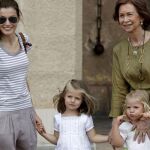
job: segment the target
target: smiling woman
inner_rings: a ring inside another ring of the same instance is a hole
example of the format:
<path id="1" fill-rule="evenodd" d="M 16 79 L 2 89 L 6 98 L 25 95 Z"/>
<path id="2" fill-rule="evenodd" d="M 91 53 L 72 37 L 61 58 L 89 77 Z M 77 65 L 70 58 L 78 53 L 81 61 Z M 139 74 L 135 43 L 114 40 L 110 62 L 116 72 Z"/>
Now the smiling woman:
<path id="1" fill-rule="evenodd" d="M 1 8 L 0 11 L 0 24 L 1 38 L 3 38 L 7 36 L 11 36 L 10 37 L 14 36 L 14 43 L 12 44 L 16 43 L 17 36 L 16 38 L 15 33 L 19 19 L 19 16 L 17 16 L 16 11 L 14 8 L 8 7 L 10 8 Z M 19 44 L 18 47 L 14 47 L 13 51 L 15 48 L 19 49 Z M 7 45 L 9 44 L 5 45 L 5 46 L 9 46 Z"/>
<path id="2" fill-rule="evenodd" d="M 117 0 L 115 9 L 114 18 L 119 24 L 122 29 L 127 33 L 128 37 L 128 39 L 123 40 L 114 47 L 113 54 L 113 55 L 112 78 L 113 82 L 112 103 L 110 116 L 115 117 L 123 112 L 122 111 L 122 105 L 124 101 L 126 94 L 130 92 L 130 90 L 135 89 L 144 89 L 149 91 L 150 87 L 150 78 L 149 80 L 150 72 L 150 68 L 149 57 L 150 53 L 149 49 L 150 41 L 150 33 L 147 29 L 150 24 L 150 14 L 145 1 L 143 0 Z"/>
<path id="3" fill-rule="evenodd" d="M 25 52 L 25 48 L 28 52 L 31 47 L 32 46 L 24 47 L 22 39 L 20 34 L 16 33 L 16 29 L 21 16 L 21 12 L 17 3 L 15 0 L 0 0 L 0 149 L 7 150 L 15 150 L 19 149 L 28 150 L 36 150 L 37 144 L 36 129 L 34 125 L 41 124 L 41 120 L 36 114 L 33 107 L 30 94 L 27 83 L 27 74 L 28 64 L 29 64 L 27 55 Z M 29 42 L 29 37 L 25 34 L 24 35 L 26 42 Z"/>
<path id="4" fill-rule="evenodd" d="M 118 21 L 120 25 L 125 32 L 130 33 L 137 29 L 139 26 L 143 21 L 143 19 L 141 18 L 136 10 L 136 9 L 132 4 L 128 3 L 125 5 L 121 5 L 119 11 L 119 19 Z M 140 44 L 142 43 L 134 43 L 137 44 L 133 46 L 135 46 Z"/>
<path id="5" fill-rule="evenodd" d="M 121 114 L 122 114 L 123 110 L 122 106 L 124 105 L 126 95 L 132 90 L 138 90 L 136 89 L 146 90 L 150 95 L 150 61 L 149 63 L 150 52 L 149 47 L 150 49 L 150 30 L 149 32 L 148 28 L 150 25 L 150 13 L 147 6 L 148 6 L 145 0 L 117 0 L 116 2 L 114 14 L 114 20 L 118 22 L 120 26 L 127 34 L 128 38 L 123 40 L 116 45 L 113 50 L 113 54 L 112 77 L 112 96 L 111 109 L 110 116 L 114 118 Z M 137 130 L 143 131 L 143 128 L 146 128 L 144 132 L 150 131 L 149 130 L 149 122 L 147 123 L 143 121 L 142 121 L 137 124 Z M 139 142 L 141 139 L 141 137 L 139 137 Z M 146 125 L 140 125 L 144 123 Z"/>

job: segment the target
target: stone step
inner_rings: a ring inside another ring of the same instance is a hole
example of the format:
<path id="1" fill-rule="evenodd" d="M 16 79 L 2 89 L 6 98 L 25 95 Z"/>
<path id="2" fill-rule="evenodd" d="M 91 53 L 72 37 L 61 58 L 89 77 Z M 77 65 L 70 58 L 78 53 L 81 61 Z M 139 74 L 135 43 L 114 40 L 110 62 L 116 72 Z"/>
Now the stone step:
<path id="1" fill-rule="evenodd" d="M 37 150 L 55 150 L 55 146 L 51 145 L 38 145 Z M 94 143 L 92 146 L 92 150 L 96 150 L 96 145 Z"/>

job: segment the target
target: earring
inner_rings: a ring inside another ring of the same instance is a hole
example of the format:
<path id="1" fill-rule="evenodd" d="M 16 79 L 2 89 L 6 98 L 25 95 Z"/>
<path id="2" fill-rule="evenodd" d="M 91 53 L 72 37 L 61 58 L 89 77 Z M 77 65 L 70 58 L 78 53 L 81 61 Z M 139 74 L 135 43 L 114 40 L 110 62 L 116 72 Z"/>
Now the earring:
<path id="1" fill-rule="evenodd" d="M 140 23 L 141 26 L 143 26 L 143 20 L 141 20 Z"/>

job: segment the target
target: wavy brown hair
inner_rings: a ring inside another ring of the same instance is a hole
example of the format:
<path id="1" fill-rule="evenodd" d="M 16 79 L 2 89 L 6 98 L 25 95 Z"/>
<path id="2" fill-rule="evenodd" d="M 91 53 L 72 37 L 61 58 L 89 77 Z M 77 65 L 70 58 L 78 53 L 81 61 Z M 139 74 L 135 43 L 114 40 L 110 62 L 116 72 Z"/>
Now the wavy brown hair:
<path id="1" fill-rule="evenodd" d="M 131 4 L 136 8 L 137 12 L 142 19 L 143 17 L 143 26 L 142 24 L 143 29 L 148 29 L 148 28 L 150 25 L 150 10 L 148 9 L 148 5 L 145 0 L 117 0 L 115 6 L 115 10 L 113 16 L 113 17 L 115 21 L 119 21 L 119 10 L 120 6 L 126 4 L 130 3 Z"/>
<path id="2" fill-rule="evenodd" d="M 16 10 L 16 13 L 19 20 L 22 14 L 17 2 L 14 0 L 0 0 L 0 9 L 3 8 L 9 8 L 10 7 Z"/>
<path id="3" fill-rule="evenodd" d="M 81 113 L 84 113 L 88 115 L 92 115 L 94 111 L 95 105 L 94 101 L 94 97 L 89 94 L 88 89 L 84 82 L 81 80 L 71 79 L 73 80 L 68 81 L 68 82 L 65 86 L 62 92 L 61 92 L 53 97 L 53 101 L 55 106 L 56 107 L 58 112 L 63 113 L 65 112 L 66 108 L 65 104 L 65 100 L 64 98 L 67 92 L 68 91 L 73 90 L 71 89 L 78 90 L 81 92 L 82 98 L 82 102 L 79 108 L 78 107 L 78 111 L 81 115 Z"/>

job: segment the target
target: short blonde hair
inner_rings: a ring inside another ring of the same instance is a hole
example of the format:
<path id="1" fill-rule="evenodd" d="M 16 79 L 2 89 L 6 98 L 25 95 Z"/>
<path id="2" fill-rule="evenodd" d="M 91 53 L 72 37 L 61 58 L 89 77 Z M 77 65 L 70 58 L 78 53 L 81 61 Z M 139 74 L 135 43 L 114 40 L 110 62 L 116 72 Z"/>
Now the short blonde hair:
<path id="1" fill-rule="evenodd" d="M 127 95 L 125 101 L 124 108 L 124 112 L 125 112 L 127 107 L 127 103 L 128 99 L 135 98 L 136 99 L 143 104 L 144 108 L 144 112 L 146 112 L 150 111 L 150 103 L 149 96 L 148 92 L 147 92 L 144 90 L 134 90 L 132 91 L 128 94 Z"/>

